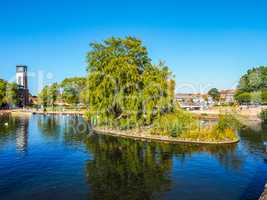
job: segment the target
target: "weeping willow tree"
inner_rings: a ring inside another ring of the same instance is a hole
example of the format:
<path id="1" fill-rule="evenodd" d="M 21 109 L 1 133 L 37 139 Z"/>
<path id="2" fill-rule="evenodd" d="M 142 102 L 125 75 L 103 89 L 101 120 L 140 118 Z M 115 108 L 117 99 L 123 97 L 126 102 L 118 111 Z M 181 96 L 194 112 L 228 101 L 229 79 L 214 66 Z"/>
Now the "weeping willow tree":
<path id="1" fill-rule="evenodd" d="M 169 112 L 173 109 L 174 83 L 172 74 L 167 66 L 162 62 L 157 65 L 153 65 L 148 55 L 147 49 L 143 46 L 141 41 L 133 37 L 117 38 L 113 37 L 100 43 L 91 43 L 92 50 L 87 54 L 88 66 L 88 85 L 87 90 L 90 91 L 87 96 L 89 104 L 89 116 L 98 116 L 98 123 L 124 128 L 138 127 L 152 124 L 155 118 L 164 113 Z"/>

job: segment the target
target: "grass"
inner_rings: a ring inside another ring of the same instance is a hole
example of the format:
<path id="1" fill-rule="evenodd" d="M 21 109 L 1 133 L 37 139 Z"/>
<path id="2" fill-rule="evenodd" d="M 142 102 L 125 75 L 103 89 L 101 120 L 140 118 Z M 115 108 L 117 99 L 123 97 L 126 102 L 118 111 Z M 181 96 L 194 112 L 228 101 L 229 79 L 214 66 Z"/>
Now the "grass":
<path id="1" fill-rule="evenodd" d="M 162 116 L 154 122 L 154 126 L 151 132 L 152 134 L 159 135 L 169 136 L 184 140 L 207 141 L 217 142 L 226 141 L 233 141 L 239 139 L 235 131 L 239 126 L 238 121 L 232 115 L 228 114 L 219 116 L 218 122 L 213 125 L 203 126 L 199 120 L 193 118 L 191 114 L 185 111 L 178 111 L 178 112 L 167 114 Z"/>

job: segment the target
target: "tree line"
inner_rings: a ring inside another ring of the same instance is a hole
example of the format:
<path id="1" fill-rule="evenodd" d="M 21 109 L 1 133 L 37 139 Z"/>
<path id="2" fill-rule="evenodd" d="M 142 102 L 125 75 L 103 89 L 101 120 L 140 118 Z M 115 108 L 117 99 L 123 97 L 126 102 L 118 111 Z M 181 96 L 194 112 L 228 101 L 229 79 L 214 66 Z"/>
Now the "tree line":
<path id="1" fill-rule="evenodd" d="M 260 66 L 260 67 L 249 69 L 246 74 L 245 74 L 240 78 L 235 95 L 235 99 L 238 103 L 243 104 L 267 104 L 267 67 L 263 66 Z"/>
<path id="2" fill-rule="evenodd" d="M 13 83 L 10 83 L 2 79 L 0 79 L 0 108 L 4 108 L 16 106 L 20 104 L 21 102 L 21 100 L 19 92 L 19 88 L 17 84 L 12 82 Z"/>
<path id="3" fill-rule="evenodd" d="M 49 106 L 53 108 L 58 104 L 61 104 L 75 106 L 82 103 L 82 104 L 86 105 L 86 101 L 84 97 L 86 85 L 86 78 L 84 77 L 73 77 L 71 78 L 67 78 L 62 81 L 62 82 L 58 83 L 54 83 L 50 85 L 46 85 L 41 91 L 38 95 L 38 103 L 43 106 L 44 110 L 45 109 Z"/>

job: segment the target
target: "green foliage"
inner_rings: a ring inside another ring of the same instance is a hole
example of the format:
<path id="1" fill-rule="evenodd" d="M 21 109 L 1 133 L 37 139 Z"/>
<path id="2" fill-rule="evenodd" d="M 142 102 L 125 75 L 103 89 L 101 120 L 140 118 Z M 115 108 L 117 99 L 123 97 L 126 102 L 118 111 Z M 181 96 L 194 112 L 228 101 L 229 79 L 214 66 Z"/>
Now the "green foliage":
<path id="1" fill-rule="evenodd" d="M 6 91 L 6 95 L 5 99 L 6 103 L 10 104 L 11 105 L 15 106 L 20 102 L 19 91 L 18 85 L 15 83 L 8 83 L 7 86 Z"/>
<path id="2" fill-rule="evenodd" d="M 0 79 L 0 107 L 1 107 L 7 104 L 15 106 L 20 103 L 19 90 L 18 85 L 15 83 L 8 83 L 7 81 Z"/>
<path id="3" fill-rule="evenodd" d="M 5 101 L 6 91 L 7 82 L 1 79 L 0 80 L 0 107 L 4 105 Z"/>
<path id="4" fill-rule="evenodd" d="M 213 88 L 208 91 L 208 95 L 211 96 L 214 101 L 219 101 L 220 97 L 220 93 L 218 89 L 217 88 Z"/>
<path id="5" fill-rule="evenodd" d="M 225 115 L 221 115 L 220 114 L 219 119 L 215 127 L 217 131 L 217 132 L 222 133 L 226 130 L 229 129 L 236 129 L 240 127 L 240 123 L 239 122 L 233 115 L 229 114 L 223 114 Z"/>
<path id="6" fill-rule="evenodd" d="M 57 83 L 54 83 L 48 87 L 47 96 L 48 94 L 48 105 L 51 105 L 54 109 L 55 103 L 59 95 L 59 87 Z"/>
<path id="7" fill-rule="evenodd" d="M 86 78 L 82 77 L 74 77 L 72 78 L 67 78 L 62 81 L 61 84 L 60 84 L 63 90 L 63 92 L 62 97 L 65 102 L 69 104 L 74 105 L 78 104 L 80 101 L 80 95 L 84 88 L 85 88 L 86 84 Z"/>
<path id="8" fill-rule="evenodd" d="M 165 114 L 160 116 L 160 117 L 155 120 L 153 129 L 152 133 L 156 134 L 165 135 L 170 135 L 174 137 L 176 137 L 183 133 L 191 131 L 191 130 L 196 128 L 197 122 L 197 120 L 189 113 L 185 111 L 181 110 L 177 110 L 176 112 L 170 113 Z"/>
<path id="9" fill-rule="evenodd" d="M 266 93 L 267 87 L 267 67 L 262 66 L 260 67 L 251 69 L 247 71 L 247 73 L 240 78 L 239 84 L 237 88 L 237 91 L 235 95 L 235 99 L 241 104 L 253 103 L 260 104 L 266 104 L 267 102 L 267 91 Z"/>
<path id="10" fill-rule="evenodd" d="M 39 102 L 43 107 L 45 111 L 47 107 L 49 102 L 48 96 L 49 86 L 45 86 L 39 94 L 38 97 Z"/>
<path id="11" fill-rule="evenodd" d="M 265 89 L 267 89 L 267 67 L 261 66 L 262 67 L 255 68 L 248 70 L 246 74 L 241 77 L 239 82 L 238 89 L 239 90 L 243 92 L 250 92 L 257 91 Z"/>
<path id="12" fill-rule="evenodd" d="M 40 104 L 44 106 L 45 108 L 48 106 L 52 106 L 53 110 L 55 106 L 57 102 L 58 101 L 64 102 L 66 103 L 70 105 L 68 106 L 75 106 L 79 103 L 83 102 L 82 98 L 82 94 L 87 85 L 86 82 L 86 78 L 82 77 L 75 77 L 71 78 L 67 78 L 65 79 L 59 84 L 55 83 L 45 86 L 39 95 L 39 100 Z M 61 93 L 62 90 L 62 95 Z"/>
<path id="13" fill-rule="evenodd" d="M 234 97 L 236 101 L 237 101 L 241 104 L 247 104 L 251 103 L 251 94 L 248 92 L 237 92 Z"/>
<path id="14" fill-rule="evenodd" d="M 124 39 L 120 38 L 111 38 L 106 40 L 102 43 L 91 43 L 92 51 L 87 54 L 88 62 L 88 86 L 87 90 L 90 91 L 87 97 L 90 105 L 90 113 L 99 115 L 99 121 L 114 126 L 119 126 L 124 129 L 126 127 L 150 125 L 155 117 L 172 109 L 172 104 L 170 96 L 168 94 L 168 79 L 172 76 L 169 70 L 162 61 L 157 65 L 152 65 L 151 60 L 148 56 L 147 50 L 138 39 L 132 37 L 128 37 Z M 173 82 L 169 90 L 174 90 L 174 84 Z"/>
<path id="15" fill-rule="evenodd" d="M 260 112 L 260 117 L 263 122 L 267 122 L 267 109 L 265 109 Z"/>

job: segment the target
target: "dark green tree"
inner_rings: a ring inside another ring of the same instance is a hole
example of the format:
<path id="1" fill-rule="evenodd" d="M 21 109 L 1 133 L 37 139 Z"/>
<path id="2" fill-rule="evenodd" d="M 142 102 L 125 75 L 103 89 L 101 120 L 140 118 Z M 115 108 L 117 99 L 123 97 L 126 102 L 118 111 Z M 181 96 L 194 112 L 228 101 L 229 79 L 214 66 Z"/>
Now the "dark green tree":
<path id="1" fill-rule="evenodd" d="M 217 88 L 213 88 L 208 91 L 208 95 L 211 96 L 214 101 L 219 101 L 220 97 L 220 93 L 218 89 Z"/>
<path id="2" fill-rule="evenodd" d="M 52 108 L 53 110 L 57 99 L 59 95 L 59 87 L 57 83 L 54 83 L 48 87 L 48 104 L 52 106 Z"/>
<path id="3" fill-rule="evenodd" d="M 12 106 L 16 106 L 20 102 L 19 91 L 18 85 L 15 83 L 8 83 L 7 86 L 6 91 L 6 95 L 5 99 L 6 103 Z"/>
<path id="4" fill-rule="evenodd" d="M 62 81 L 61 84 L 60 84 L 63 90 L 63 92 L 62 97 L 65 102 L 72 105 L 76 105 L 81 102 L 80 99 L 80 95 L 86 85 L 86 78 L 84 77 L 74 77 L 72 78 L 67 78 Z"/>
<path id="5" fill-rule="evenodd" d="M 6 90 L 7 82 L 5 80 L 1 79 L 0 80 L 0 107 L 2 107 L 5 103 Z"/>
<path id="6" fill-rule="evenodd" d="M 39 94 L 38 97 L 39 102 L 43 107 L 44 111 L 46 111 L 48 104 L 49 99 L 48 95 L 49 87 L 47 86 L 45 86 Z"/>
<path id="7" fill-rule="evenodd" d="M 266 102 L 267 79 L 267 67 L 263 66 L 258 67 L 250 69 L 249 71 L 240 78 L 239 82 L 235 96 L 236 102 L 237 100 L 240 104 L 247 103 L 250 101 L 251 103 L 258 103 L 265 104 Z M 255 102 L 253 97 L 254 97 L 256 96 L 258 97 Z M 247 99 L 250 98 L 250 100 Z"/>

